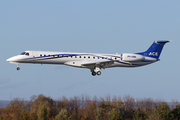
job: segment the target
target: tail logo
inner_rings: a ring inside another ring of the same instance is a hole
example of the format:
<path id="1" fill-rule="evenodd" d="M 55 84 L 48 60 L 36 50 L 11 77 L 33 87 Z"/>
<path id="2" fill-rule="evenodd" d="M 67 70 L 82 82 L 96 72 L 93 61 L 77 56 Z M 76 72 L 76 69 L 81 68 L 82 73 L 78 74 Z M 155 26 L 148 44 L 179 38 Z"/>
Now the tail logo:
<path id="1" fill-rule="evenodd" d="M 151 52 L 150 51 L 149 56 L 158 56 L 158 52 Z"/>

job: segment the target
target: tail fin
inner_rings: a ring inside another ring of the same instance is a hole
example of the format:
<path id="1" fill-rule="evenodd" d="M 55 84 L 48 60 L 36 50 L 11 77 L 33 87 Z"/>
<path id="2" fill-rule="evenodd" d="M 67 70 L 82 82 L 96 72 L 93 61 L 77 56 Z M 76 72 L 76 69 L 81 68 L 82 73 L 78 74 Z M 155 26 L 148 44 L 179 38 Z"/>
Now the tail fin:
<path id="1" fill-rule="evenodd" d="M 135 54 L 139 54 L 144 56 L 151 57 L 158 59 L 159 58 L 164 45 L 168 42 L 171 42 L 169 41 L 154 41 L 152 45 L 150 47 L 146 52 L 138 53 Z"/>

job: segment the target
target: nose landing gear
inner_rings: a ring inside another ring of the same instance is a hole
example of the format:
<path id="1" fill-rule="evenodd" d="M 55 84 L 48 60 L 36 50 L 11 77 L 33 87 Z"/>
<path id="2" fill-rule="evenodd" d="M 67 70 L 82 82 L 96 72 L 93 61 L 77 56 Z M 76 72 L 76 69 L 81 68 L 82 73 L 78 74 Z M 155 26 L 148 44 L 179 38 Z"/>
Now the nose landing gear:
<path id="1" fill-rule="evenodd" d="M 19 64 L 17 64 L 17 69 L 19 72 L 20 69 Z"/>
<path id="2" fill-rule="evenodd" d="M 20 67 L 17 67 L 18 72 L 20 69 Z"/>

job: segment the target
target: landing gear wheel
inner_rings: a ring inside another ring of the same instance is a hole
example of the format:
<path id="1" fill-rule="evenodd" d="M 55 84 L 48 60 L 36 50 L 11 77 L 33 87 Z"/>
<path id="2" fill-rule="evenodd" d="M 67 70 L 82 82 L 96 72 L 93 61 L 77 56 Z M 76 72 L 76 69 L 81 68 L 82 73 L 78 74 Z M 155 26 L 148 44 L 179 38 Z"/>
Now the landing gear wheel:
<path id="1" fill-rule="evenodd" d="M 98 70 L 97 75 L 101 75 L 101 71 L 99 71 Z"/>
<path id="2" fill-rule="evenodd" d="M 93 71 L 92 74 L 94 77 L 96 74 L 96 72 Z"/>
<path id="3" fill-rule="evenodd" d="M 20 70 L 20 67 L 17 67 L 17 70 Z"/>

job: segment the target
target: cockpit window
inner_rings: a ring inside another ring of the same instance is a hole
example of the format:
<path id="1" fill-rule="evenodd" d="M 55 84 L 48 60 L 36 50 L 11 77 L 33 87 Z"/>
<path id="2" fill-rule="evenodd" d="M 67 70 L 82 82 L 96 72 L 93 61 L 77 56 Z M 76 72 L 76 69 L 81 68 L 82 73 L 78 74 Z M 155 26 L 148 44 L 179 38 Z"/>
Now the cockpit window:
<path id="1" fill-rule="evenodd" d="M 23 52 L 19 55 L 24 55 L 26 53 L 24 52 Z"/>
<path id="2" fill-rule="evenodd" d="M 29 53 L 27 52 L 24 54 L 29 56 Z"/>
<path id="3" fill-rule="evenodd" d="M 29 57 L 29 53 L 27 52 L 23 52 L 19 55 L 28 55 Z"/>

